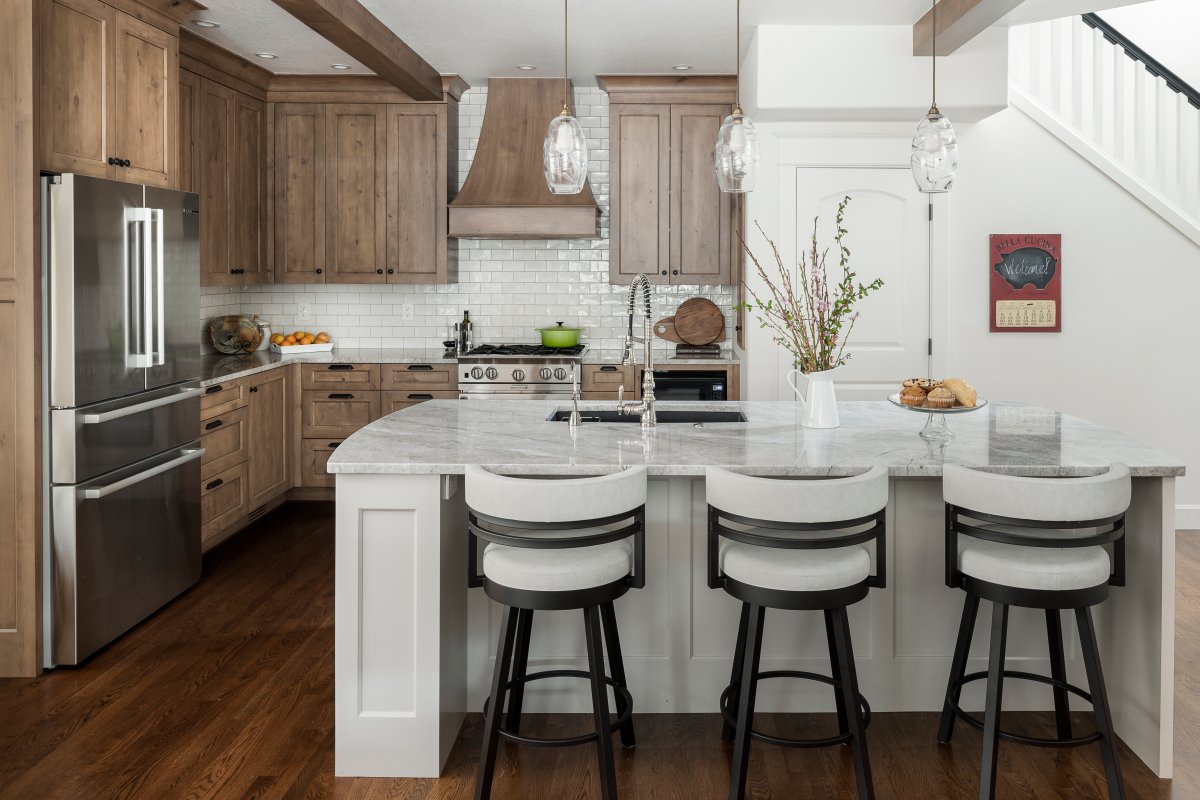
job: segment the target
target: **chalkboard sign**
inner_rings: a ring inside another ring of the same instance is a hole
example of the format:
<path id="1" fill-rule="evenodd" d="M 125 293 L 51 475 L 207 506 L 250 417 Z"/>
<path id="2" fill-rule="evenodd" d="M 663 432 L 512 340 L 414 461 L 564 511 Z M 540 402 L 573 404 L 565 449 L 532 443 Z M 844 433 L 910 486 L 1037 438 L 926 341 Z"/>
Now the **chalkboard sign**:
<path id="1" fill-rule="evenodd" d="M 1060 332 L 1062 328 L 1061 309 L 1061 234 L 1004 234 L 993 234 L 990 238 L 989 256 L 990 314 L 990 332 Z"/>

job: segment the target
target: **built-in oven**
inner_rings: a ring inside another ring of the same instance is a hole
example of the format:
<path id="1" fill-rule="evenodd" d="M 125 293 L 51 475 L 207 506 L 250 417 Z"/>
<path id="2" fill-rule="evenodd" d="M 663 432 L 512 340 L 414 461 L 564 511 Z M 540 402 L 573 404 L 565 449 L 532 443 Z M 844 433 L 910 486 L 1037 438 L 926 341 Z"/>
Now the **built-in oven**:
<path id="1" fill-rule="evenodd" d="M 654 370 L 655 394 L 656 401 L 728 401 L 728 373 L 724 370 L 666 370 Z"/>

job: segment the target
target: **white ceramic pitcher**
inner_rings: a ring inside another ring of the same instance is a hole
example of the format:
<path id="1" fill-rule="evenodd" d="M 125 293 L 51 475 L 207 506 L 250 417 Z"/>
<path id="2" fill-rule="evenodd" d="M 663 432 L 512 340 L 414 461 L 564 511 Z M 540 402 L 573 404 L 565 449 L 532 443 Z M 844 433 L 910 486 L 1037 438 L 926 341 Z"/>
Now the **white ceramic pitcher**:
<path id="1" fill-rule="evenodd" d="M 840 426 L 834 383 L 834 376 L 841 367 L 823 371 L 806 374 L 797 369 L 792 370 L 787 377 L 787 381 L 794 391 L 802 407 L 801 426 L 812 428 L 836 428 Z M 808 383 L 808 392 L 803 394 L 795 381 L 795 376 L 802 376 Z"/>

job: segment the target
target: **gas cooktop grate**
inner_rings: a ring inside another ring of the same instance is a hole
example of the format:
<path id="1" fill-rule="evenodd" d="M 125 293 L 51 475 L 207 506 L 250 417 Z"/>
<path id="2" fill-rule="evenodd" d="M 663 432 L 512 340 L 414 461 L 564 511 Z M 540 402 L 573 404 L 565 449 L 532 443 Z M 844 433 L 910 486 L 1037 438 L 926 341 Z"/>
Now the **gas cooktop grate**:
<path id="1" fill-rule="evenodd" d="M 465 355 L 470 356 L 502 356 L 567 357 L 580 355 L 587 349 L 585 345 L 563 348 L 553 348 L 545 347 L 539 344 L 483 344 L 472 349 Z"/>

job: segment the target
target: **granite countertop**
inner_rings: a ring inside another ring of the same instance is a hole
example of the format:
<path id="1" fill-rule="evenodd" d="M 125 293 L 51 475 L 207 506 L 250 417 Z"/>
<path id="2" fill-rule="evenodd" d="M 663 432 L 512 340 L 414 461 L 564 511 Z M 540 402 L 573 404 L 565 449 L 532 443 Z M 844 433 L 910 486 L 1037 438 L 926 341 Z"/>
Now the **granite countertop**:
<path id="1" fill-rule="evenodd" d="M 330 352 L 305 355 L 283 356 L 264 350 L 238 355 L 210 354 L 204 355 L 201 360 L 201 387 L 244 377 L 293 363 L 457 363 L 455 358 L 445 358 L 443 349 L 347 349 L 337 348 Z"/>
<path id="2" fill-rule="evenodd" d="M 957 436 L 946 445 L 918 437 L 926 417 L 882 401 L 839 403 L 842 427 L 827 431 L 800 427 L 800 405 L 790 402 L 658 403 L 658 409 L 742 411 L 748 419 L 746 423 L 662 424 L 644 431 L 638 423 L 587 423 L 573 432 L 566 423 L 545 421 L 554 410 L 570 406 L 559 401 L 522 400 L 481 402 L 431 401 L 392 414 L 367 426 L 345 440 L 328 460 L 331 473 L 392 474 L 461 474 L 466 464 L 477 464 L 512 474 L 595 475 L 645 463 L 651 475 L 703 475 L 706 465 L 718 465 L 762 475 L 797 476 L 835 476 L 856 474 L 876 464 L 887 466 L 893 477 L 939 477 L 943 463 L 950 462 L 1012 475 L 1064 477 L 1098 474 L 1114 461 L 1126 462 L 1137 477 L 1171 477 L 1184 475 L 1184 464 L 1169 454 L 1122 434 L 1054 410 L 1017 403 L 994 402 L 976 412 L 953 415 L 948 423 Z M 580 403 L 581 410 L 612 409 L 613 403 Z"/>

